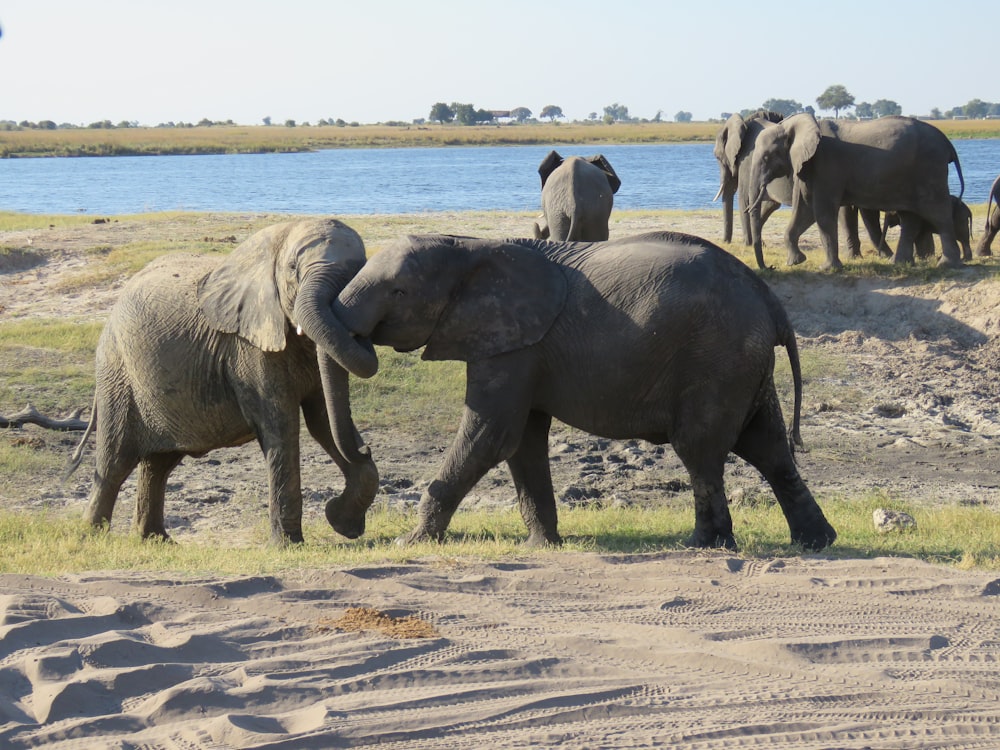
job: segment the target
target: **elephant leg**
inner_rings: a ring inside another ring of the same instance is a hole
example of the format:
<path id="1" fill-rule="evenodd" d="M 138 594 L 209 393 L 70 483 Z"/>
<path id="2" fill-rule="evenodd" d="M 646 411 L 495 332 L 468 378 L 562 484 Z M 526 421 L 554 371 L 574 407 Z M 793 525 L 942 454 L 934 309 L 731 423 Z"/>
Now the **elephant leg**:
<path id="1" fill-rule="evenodd" d="M 109 428 L 106 424 L 104 430 L 99 424 L 97 438 L 97 445 L 93 483 L 85 518 L 94 527 L 110 526 L 113 512 L 122 485 L 139 463 L 140 458 L 136 449 L 123 444 L 123 432 L 117 431 L 113 434 L 108 434 Z M 104 416 L 113 413 L 108 405 L 100 405 L 99 412 L 106 422 L 111 423 L 113 418 Z"/>
<path id="2" fill-rule="evenodd" d="M 529 415 L 525 429 L 516 451 L 507 461 L 518 495 L 519 509 L 529 533 L 528 546 L 560 545 L 562 541 L 557 531 L 557 512 L 551 477 L 548 450 L 548 437 L 552 418 L 544 413 L 533 411 Z"/>
<path id="3" fill-rule="evenodd" d="M 530 409 L 530 389 L 534 379 L 529 363 L 520 364 L 519 352 L 467 364 L 466 404 L 459 429 L 445 456 L 442 466 L 423 494 L 418 509 L 418 524 L 410 533 L 399 538 L 396 543 L 403 544 L 421 541 L 440 541 L 462 499 L 490 469 L 514 455 L 524 434 Z"/>
<path id="4" fill-rule="evenodd" d="M 785 241 L 787 252 L 786 262 L 788 266 L 799 264 L 806 260 L 806 256 L 801 252 L 798 242 L 801 236 L 814 222 L 811 210 L 804 201 L 796 200 L 792 210 L 792 216 L 785 232 Z"/>
<path id="5" fill-rule="evenodd" d="M 139 463 L 137 479 L 137 493 L 133 524 L 134 530 L 144 538 L 158 537 L 164 540 L 169 539 L 164 520 L 165 491 L 169 475 L 182 459 L 184 454 L 172 452 L 144 457 Z"/>
<path id="6" fill-rule="evenodd" d="M 933 234 L 930 227 L 925 224 L 917 234 L 914 240 L 914 248 L 916 257 L 922 259 L 933 258 L 935 250 Z"/>
<path id="7" fill-rule="evenodd" d="M 861 218 L 869 238 L 879 257 L 888 258 L 892 256 L 892 252 L 885 240 L 885 234 L 880 226 L 879 215 L 880 211 L 871 209 L 860 209 Z"/>
<path id="8" fill-rule="evenodd" d="M 841 206 L 839 211 L 840 223 L 844 230 L 849 258 L 857 259 L 862 257 L 860 240 L 858 218 L 858 209 L 853 206 Z"/>
<path id="9" fill-rule="evenodd" d="M 924 217 L 931 227 L 933 232 L 937 233 L 941 241 L 942 255 L 938 262 L 938 266 L 956 268 L 963 266 L 962 253 L 955 236 L 953 214 L 950 198 L 944 208 Z M 933 239 L 931 243 L 933 248 Z"/>
<path id="10" fill-rule="evenodd" d="M 267 466 L 269 490 L 269 513 L 271 529 L 271 540 L 275 545 L 304 542 L 301 525 L 302 507 L 298 410 L 293 408 L 290 412 L 296 416 L 295 421 L 271 418 L 267 429 L 258 428 L 258 441 L 263 452 Z"/>
<path id="11" fill-rule="evenodd" d="M 693 535 L 688 542 L 689 546 L 705 548 L 720 547 L 735 551 L 737 547 L 733 532 L 732 521 L 725 492 L 723 479 L 725 458 L 684 450 L 678 450 L 675 444 L 675 451 L 689 473 L 693 490 L 695 506 L 695 526 Z"/>
<path id="12" fill-rule="evenodd" d="M 773 490 L 789 526 L 792 541 L 812 551 L 817 551 L 833 543 L 837 535 L 798 473 L 782 419 L 779 402 L 772 382 L 760 407 L 741 433 L 733 449 L 735 453 L 759 470 Z"/>
<path id="13" fill-rule="evenodd" d="M 323 397 L 304 401 L 302 410 L 309 433 L 331 458 L 344 475 L 345 485 L 343 492 L 338 496 L 329 500 L 325 507 L 325 515 L 332 528 L 340 534 L 351 539 L 360 537 L 365 531 L 365 515 L 377 494 L 379 483 L 378 471 L 370 456 L 367 461 L 356 463 L 349 462 L 340 454 L 333 437 Z"/>
<path id="14" fill-rule="evenodd" d="M 908 212 L 901 212 L 899 216 L 900 224 L 900 235 L 895 254 L 892 259 L 895 264 L 907 263 L 914 264 L 914 243 L 922 223 L 921 218 Z"/>
<path id="15" fill-rule="evenodd" d="M 1000 209 L 994 209 L 991 213 L 986 224 L 984 233 L 981 237 L 976 250 L 976 255 L 980 257 L 986 257 L 991 256 L 991 243 L 1000 230 Z"/>
<path id="16" fill-rule="evenodd" d="M 815 216 L 826 257 L 825 263 L 821 266 L 821 270 L 832 271 L 840 269 L 842 264 L 839 258 L 838 243 L 838 219 L 839 207 L 822 206 L 818 204 L 814 206 Z"/>

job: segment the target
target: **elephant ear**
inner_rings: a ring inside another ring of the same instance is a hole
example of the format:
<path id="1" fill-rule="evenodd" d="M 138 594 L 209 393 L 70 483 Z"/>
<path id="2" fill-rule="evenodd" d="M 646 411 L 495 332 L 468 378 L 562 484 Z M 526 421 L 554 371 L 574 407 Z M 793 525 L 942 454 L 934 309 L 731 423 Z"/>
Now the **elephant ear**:
<path id="1" fill-rule="evenodd" d="M 613 193 L 617 193 L 621 185 L 621 181 L 608 161 L 602 154 L 597 154 L 587 159 L 587 161 L 601 169 L 606 174 Z"/>
<path id="2" fill-rule="evenodd" d="M 492 247 L 486 251 L 457 289 L 439 319 L 426 345 L 422 357 L 428 360 L 449 360 L 476 361 L 519 349 L 537 343 L 547 332 L 565 305 L 567 294 L 567 281 L 560 267 L 534 246 L 508 243 Z"/>
<path id="3" fill-rule="evenodd" d="M 730 172 L 735 175 L 737 171 L 737 159 L 743 144 L 747 129 L 746 121 L 739 113 L 730 116 L 723 130 L 724 154 L 726 164 Z"/>
<path id="4" fill-rule="evenodd" d="M 287 226 L 279 225 L 257 232 L 239 246 L 215 269 L 202 278 L 198 284 L 198 299 L 207 321 L 212 328 L 221 332 L 237 334 L 264 351 L 280 351 L 285 348 L 287 320 L 281 305 L 275 275 L 277 253 L 287 233 Z"/>
<path id="5" fill-rule="evenodd" d="M 781 124 L 789 138 L 789 153 L 795 174 L 799 174 L 805 165 L 815 154 L 821 139 L 819 126 L 814 117 L 807 113 L 801 113 L 784 120 Z"/>
<path id="6" fill-rule="evenodd" d="M 548 153 L 539 166 L 538 170 L 543 188 L 550 174 L 564 162 L 563 158 L 554 149 Z"/>

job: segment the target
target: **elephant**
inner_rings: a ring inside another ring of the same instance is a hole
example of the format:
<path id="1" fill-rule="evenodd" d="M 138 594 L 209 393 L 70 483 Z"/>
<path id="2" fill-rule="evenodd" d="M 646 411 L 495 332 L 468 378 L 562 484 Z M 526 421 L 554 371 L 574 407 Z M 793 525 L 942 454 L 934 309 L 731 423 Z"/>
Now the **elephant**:
<path id="1" fill-rule="evenodd" d="M 941 131 L 929 124 L 911 117 L 889 116 L 870 121 L 816 120 L 810 113 L 793 115 L 758 135 L 751 166 L 751 190 L 756 196 L 750 207 L 757 207 L 764 200 L 768 185 L 775 179 L 792 175 L 798 178 L 786 240 L 789 266 L 806 260 L 798 247 L 798 237 L 815 220 L 826 252 L 825 269 L 837 269 L 842 265 L 837 250 L 837 213 L 842 205 L 854 205 L 861 209 L 899 211 L 901 216 L 901 237 L 892 261 L 899 263 L 913 263 L 913 240 L 918 231 L 917 218 L 927 221 L 941 238 L 944 253 L 939 265 L 957 267 L 963 264 L 953 229 L 948 174 L 949 164 L 954 161 L 961 185 L 960 198 L 964 190 L 964 179 L 955 147 Z"/>
<path id="2" fill-rule="evenodd" d="M 962 258 L 966 261 L 971 260 L 973 256 L 971 245 L 972 221 L 972 213 L 968 206 L 957 196 L 951 196 L 953 225 L 956 240 L 962 249 Z M 919 229 L 913 243 L 917 257 L 924 258 L 933 257 L 934 253 L 933 227 L 920 219 Z M 889 228 L 900 225 L 901 220 L 898 212 L 885 212 L 882 228 L 882 241 L 884 241 Z"/>
<path id="3" fill-rule="evenodd" d="M 534 236 L 538 239 L 581 241 L 600 241 L 609 239 L 609 220 L 613 205 L 613 197 L 622 183 L 604 155 L 599 154 L 586 158 L 571 156 L 565 159 L 553 149 L 538 167 L 542 188 L 541 198 L 544 220 L 534 224 Z"/>
<path id="4" fill-rule="evenodd" d="M 375 351 L 355 344 L 349 357 L 331 358 L 330 351 L 343 349 L 348 333 L 330 311 L 333 299 L 367 259 L 363 241 L 354 230 L 334 218 L 282 222 L 256 232 L 224 258 L 181 253 L 162 256 L 137 273 L 124 287 L 99 338 L 96 354 L 96 386 L 90 423 L 70 461 L 69 473 L 78 468 L 88 436 L 96 430 L 96 467 L 86 517 L 93 526 L 108 526 L 122 484 L 138 465 L 137 495 L 133 527 L 143 537 L 169 538 L 163 519 L 167 477 L 185 456 L 201 456 L 214 449 L 239 445 L 257 439 L 268 465 L 271 538 L 277 544 L 303 542 L 299 444 L 300 408 L 309 432 L 345 474 L 344 493 L 327 501 L 326 518 L 339 534 L 353 539 L 364 533 L 366 512 L 378 490 L 378 473 L 367 446 L 363 445 L 350 412 L 348 373 L 369 378 L 379 366 Z"/>
<path id="5" fill-rule="evenodd" d="M 720 188 L 713 201 L 723 198 L 723 241 L 731 244 L 733 233 L 733 197 L 737 196 L 745 246 L 753 244 L 750 221 L 749 175 L 753 150 L 757 137 L 762 130 L 780 121 L 783 117 L 779 113 L 761 110 L 745 118 L 739 112 L 730 116 L 717 134 L 713 151 L 720 168 Z M 769 188 L 768 197 L 764 199 L 760 208 L 760 222 L 762 226 L 773 212 L 784 202 L 789 205 L 792 186 L 791 178 L 780 178 Z"/>
<path id="6" fill-rule="evenodd" d="M 1000 230 L 1000 175 L 994 181 L 990 190 L 987 203 L 987 217 L 984 229 L 984 233 L 977 246 L 976 254 L 981 257 L 991 256 L 991 244 L 994 238 Z"/>
<path id="7" fill-rule="evenodd" d="M 793 457 L 793 443 L 799 444 L 802 385 L 796 338 L 784 308 L 765 282 L 731 254 L 703 239 L 689 235 L 661 232 L 597 243 L 559 243 L 527 239 L 501 241 L 443 235 L 404 236 L 374 255 L 340 294 L 333 308 L 360 348 L 365 340 L 405 352 L 423 347 L 423 359 L 466 361 L 467 385 L 462 423 L 434 479 L 421 496 L 418 525 L 398 542 L 441 540 L 461 500 L 488 470 L 505 460 L 511 472 L 531 546 L 561 543 L 548 457 L 548 435 L 553 418 L 592 434 L 615 439 L 639 438 L 658 444 L 670 443 L 690 474 L 695 500 L 694 546 L 736 548 L 723 482 L 724 463 L 731 450 L 760 470 L 773 489 L 789 524 L 792 540 L 814 551 L 832 543 L 837 536 L 800 476 Z M 794 418 L 787 432 L 773 380 L 776 345 L 786 348 L 794 379 Z"/>

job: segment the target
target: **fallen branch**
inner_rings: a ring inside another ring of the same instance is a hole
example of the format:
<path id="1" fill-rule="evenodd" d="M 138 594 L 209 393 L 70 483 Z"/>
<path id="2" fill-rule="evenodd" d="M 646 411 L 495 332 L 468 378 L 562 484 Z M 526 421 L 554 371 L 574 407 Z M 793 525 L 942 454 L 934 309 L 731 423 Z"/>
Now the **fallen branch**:
<path id="1" fill-rule="evenodd" d="M 25 424 L 32 423 L 44 428 L 59 431 L 81 431 L 86 430 L 89 421 L 80 419 L 83 408 L 77 408 L 67 416 L 59 418 L 43 415 L 29 403 L 23 410 L 9 417 L 0 416 L 0 427 L 21 427 Z"/>

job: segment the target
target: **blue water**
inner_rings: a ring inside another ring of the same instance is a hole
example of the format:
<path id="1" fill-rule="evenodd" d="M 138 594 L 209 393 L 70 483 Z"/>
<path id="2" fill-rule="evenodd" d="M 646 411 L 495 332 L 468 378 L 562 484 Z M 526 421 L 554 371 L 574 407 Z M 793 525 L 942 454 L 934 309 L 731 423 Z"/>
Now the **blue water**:
<path id="1" fill-rule="evenodd" d="M 170 210 L 272 212 L 298 214 L 355 214 L 477 210 L 538 210 L 541 184 L 536 169 L 551 146 L 505 146 L 380 149 L 344 149 L 295 154 L 12 159 L 0 159 L 0 209 L 33 213 L 117 215 Z M 710 144 L 674 144 L 666 145 L 629 145 L 555 146 L 563 156 L 604 153 L 623 182 L 614 202 L 617 209 L 691 209 L 719 207 L 711 202 L 718 188 L 718 167 Z M 985 202 L 990 185 L 1000 171 L 1000 140 L 955 140 L 966 183 L 965 198 L 970 203 Z M 958 194 L 958 179 L 951 167 L 952 193 Z"/>

